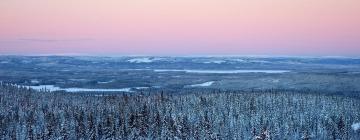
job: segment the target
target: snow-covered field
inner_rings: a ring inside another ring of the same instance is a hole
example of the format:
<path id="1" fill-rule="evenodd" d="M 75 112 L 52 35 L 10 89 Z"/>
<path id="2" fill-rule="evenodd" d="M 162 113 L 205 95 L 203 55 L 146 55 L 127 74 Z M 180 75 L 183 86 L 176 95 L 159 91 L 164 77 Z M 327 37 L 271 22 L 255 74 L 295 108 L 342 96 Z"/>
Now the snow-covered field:
<path id="1" fill-rule="evenodd" d="M 132 92 L 131 88 L 112 89 L 97 89 L 79 88 L 62 88 L 52 85 L 42 85 L 38 86 L 27 86 L 25 87 L 40 91 L 41 90 L 54 91 L 58 91 L 75 92 Z M 136 89 L 144 89 L 144 87 L 133 87 Z"/>
<path id="2" fill-rule="evenodd" d="M 127 61 L 127 62 L 132 63 L 151 63 L 161 61 L 165 61 L 165 58 L 157 57 L 134 57 L 136 58 L 132 58 L 128 60 Z"/>
<path id="3" fill-rule="evenodd" d="M 352 124 L 351 126 L 354 131 L 360 130 L 360 123 L 354 123 L 356 124 Z"/>
<path id="4" fill-rule="evenodd" d="M 219 64 L 226 63 L 226 61 L 222 60 L 217 60 L 213 61 L 208 61 L 203 63 L 208 64 L 212 64 L 210 63 Z"/>
<path id="5" fill-rule="evenodd" d="M 228 74 L 245 73 L 282 73 L 291 72 L 287 70 L 187 70 L 169 69 L 156 69 L 153 71 L 158 72 L 180 72 L 193 73 L 197 73 L 214 74 Z"/>
<path id="6" fill-rule="evenodd" d="M 133 59 L 128 60 L 128 62 L 133 63 L 150 63 L 154 61 L 149 58 L 135 58 Z"/>
<path id="7" fill-rule="evenodd" d="M 210 81 L 208 82 L 207 82 L 199 84 L 190 85 L 190 87 L 206 87 L 211 86 L 214 82 L 215 81 Z"/>
<path id="8" fill-rule="evenodd" d="M 100 84 L 106 84 L 116 81 L 114 80 L 109 80 L 111 81 L 107 81 L 97 82 Z"/>

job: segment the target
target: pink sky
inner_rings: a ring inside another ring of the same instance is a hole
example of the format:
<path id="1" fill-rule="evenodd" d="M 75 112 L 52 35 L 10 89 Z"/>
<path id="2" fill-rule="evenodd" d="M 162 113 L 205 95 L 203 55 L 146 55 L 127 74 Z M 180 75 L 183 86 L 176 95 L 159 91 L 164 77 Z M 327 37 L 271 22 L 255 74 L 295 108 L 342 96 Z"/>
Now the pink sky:
<path id="1" fill-rule="evenodd" d="M 360 0 L 102 0 L 0 0 L 0 54 L 116 54 L 171 55 L 220 54 L 245 55 L 249 54 L 282 55 L 348 55 L 353 56 L 360 55 Z"/>

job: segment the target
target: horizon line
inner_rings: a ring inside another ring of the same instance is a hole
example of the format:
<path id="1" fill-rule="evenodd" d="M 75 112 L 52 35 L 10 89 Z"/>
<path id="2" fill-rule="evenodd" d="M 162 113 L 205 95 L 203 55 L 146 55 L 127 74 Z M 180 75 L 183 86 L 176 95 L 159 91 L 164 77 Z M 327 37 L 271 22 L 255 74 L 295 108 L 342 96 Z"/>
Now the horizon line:
<path id="1" fill-rule="evenodd" d="M 67 57 L 65 56 L 72 57 L 249 57 L 262 58 L 275 57 L 296 58 L 356 58 L 360 58 L 360 56 L 356 56 L 336 55 L 277 55 L 257 54 L 251 54 L 247 55 L 241 54 L 235 55 L 237 54 L 192 54 L 188 55 L 184 54 L 185 55 L 179 54 L 173 55 L 169 54 L 163 55 L 165 54 L 96 54 L 76 53 L 65 53 L 63 54 L 0 54 L 0 56 L 26 56 L 30 57 L 32 56 L 36 57 L 37 56 L 42 57 L 40 56 L 44 57 L 49 56 L 47 57 L 56 56 L 62 56 Z"/>

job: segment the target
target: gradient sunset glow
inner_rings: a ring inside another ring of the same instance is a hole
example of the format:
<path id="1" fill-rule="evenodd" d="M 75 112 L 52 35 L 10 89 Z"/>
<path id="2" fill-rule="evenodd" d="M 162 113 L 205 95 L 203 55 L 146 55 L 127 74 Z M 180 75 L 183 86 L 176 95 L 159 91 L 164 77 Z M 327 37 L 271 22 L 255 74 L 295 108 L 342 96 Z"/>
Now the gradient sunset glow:
<path id="1" fill-rule="evenodd" d="M 0 0 L 0 54 L 112 54 L 126 55 L 130 54 L 153 55 L 182 55 L 205 54 L 220 54 L 243 55 L 249 54 L 270 55 L 338 55 L 353 56 L 360 55 L 360 0 L 101 0 Z"/>

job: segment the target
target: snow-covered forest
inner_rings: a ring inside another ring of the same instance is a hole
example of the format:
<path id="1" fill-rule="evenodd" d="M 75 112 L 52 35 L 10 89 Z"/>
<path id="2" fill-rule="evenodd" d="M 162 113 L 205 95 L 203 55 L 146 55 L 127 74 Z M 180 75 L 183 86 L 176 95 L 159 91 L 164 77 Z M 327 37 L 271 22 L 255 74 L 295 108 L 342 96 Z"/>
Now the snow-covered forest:
<path id="1" fill-rule="evenodd" d="M 309 91 L 289 91 L 273 90 L 248 92 L 236 91 L 220 91 L 214 90 L 201 92 L 188 90 L 186 94 L 174 94 L 158 91 L 151 93 L 111 94 L 101 96 L 83 93 L 41 92 L 4 84 L 0 84 L 0 139 L 105 139 L 255 139 L 259 140 L 272 139 L 358 139 L 360 135 L 357 125 L 360 121 L 360 99 L 356 97 L 351 97 L 336 95 L 327 95 L 319 93 L 309 93 Z"/>

